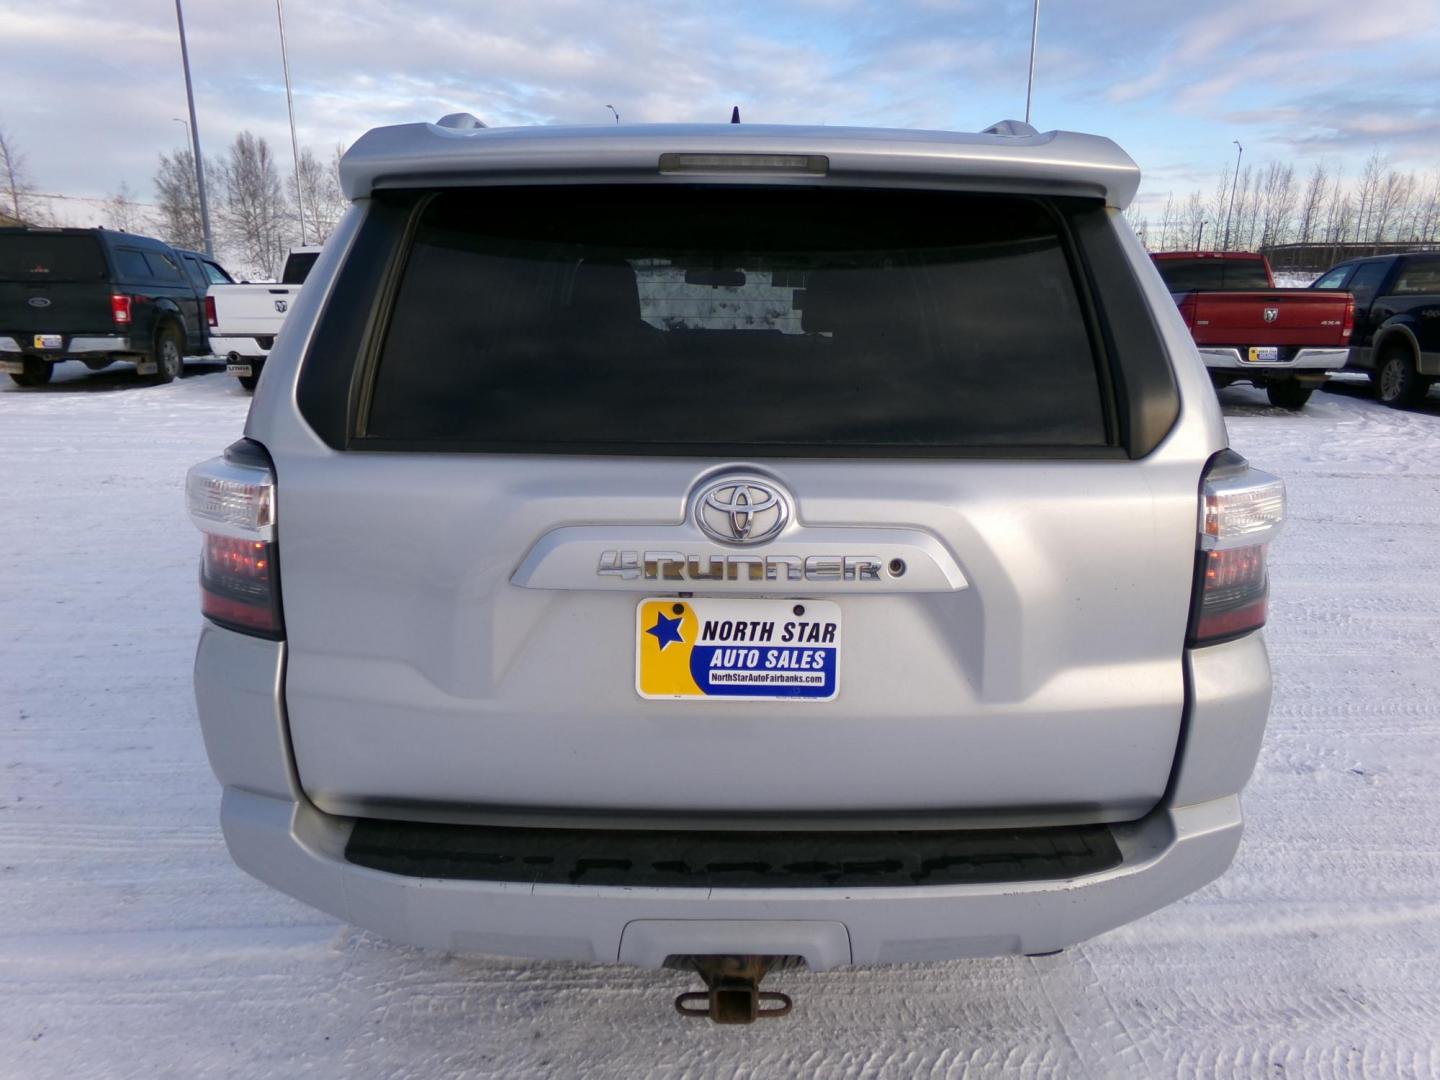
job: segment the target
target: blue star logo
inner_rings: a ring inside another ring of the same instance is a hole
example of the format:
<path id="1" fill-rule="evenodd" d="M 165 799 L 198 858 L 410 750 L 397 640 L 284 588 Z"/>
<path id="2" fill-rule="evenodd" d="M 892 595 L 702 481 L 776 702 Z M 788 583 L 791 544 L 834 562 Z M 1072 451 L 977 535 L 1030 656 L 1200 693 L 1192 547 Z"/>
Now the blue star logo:
<path id="1" fill-rule="evenodd" d="M 680 631 L 681 617 L 667 618 L 662 612 L 658 612 L 656 625 L 644 631 L 657 639 L 661 652 L 671 643 L 684 643 Z"/>

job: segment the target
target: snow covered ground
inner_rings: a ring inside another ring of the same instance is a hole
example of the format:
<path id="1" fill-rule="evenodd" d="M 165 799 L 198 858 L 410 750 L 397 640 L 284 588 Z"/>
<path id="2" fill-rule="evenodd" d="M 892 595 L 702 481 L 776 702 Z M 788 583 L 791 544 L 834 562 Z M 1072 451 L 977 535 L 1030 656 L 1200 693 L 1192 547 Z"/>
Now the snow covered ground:
<path id="1" fill-rule="evenodd" d="M 170 387 L 140 387 L 129 368 L 91 374 L 69 363 L 46 390 L 0 392 L 0 879 L 0 1077 L 13 1078 L 274 1076 L 923 1076 L 1430 1076 L 1440 1072 L 1440 390 L 1419 411 L 1388 411 L 1356 389 L 1322 393 L 1298 416 L 1270 408 L 1248 387 L 1222 392 L 1235 447 L 1289 481 L 1293 523 L 1275 551 L 1271 649 L 1279 688 L 1261 761 L 1246 798 L 1249 832 L 1231 873 L 1187 901 L 1062 955 L 830 973 L 782 972 L 774 981 L 798 1000 L 794 1017 L 745 1029 L 720 1029 L 674 1016 L 669 999 L 691 982 L 679 973 L 459 958 L 395 947 L 270 891 L 231 866 L 216 824 L 217 795 L 194 720 L 189 667 L 198 621 L 194 574 L 198 539 L 181 510 L 183 469 L 238 436 L 249 399 L 218 368 L 200 368 Z"/>

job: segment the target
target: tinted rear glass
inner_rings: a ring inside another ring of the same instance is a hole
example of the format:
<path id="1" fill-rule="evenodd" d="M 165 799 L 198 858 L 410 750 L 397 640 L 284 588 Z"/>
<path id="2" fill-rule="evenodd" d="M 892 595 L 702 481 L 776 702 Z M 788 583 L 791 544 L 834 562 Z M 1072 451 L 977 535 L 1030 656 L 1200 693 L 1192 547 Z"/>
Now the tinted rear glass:
<path id="1" fill-rule="evenodd" d="M 94 235 L 33 235 L 0 233 L 0 279 L 35 281 L 68 280 L 100 280 L 106 277 L 106 264 L 97 239 Z"/>
<path id="2" fill-rule="evenodd" d="M 319 252 L 313 253 L 301 253 L 290 255 L 284 265 L 281 284 L 296 285 L 303 284 L 318 257 Z"/>
<path id="3" fill-rule="evenodd" d="M 456 443 L 496 450 L 696 453 L 742 447 L 790 453 L 987 446 L 1105 446 L 1107 435 L 1097 361 L 1058 219 L 1041 202 L 1020 198 L 803 189 L 632 187 L 443 192 L 422 212 L 381 345 L 365 437 Z"/>
<path id="4" fill-rule="evenodd" d="M 1407 295 L 1440 294 L 1440 259 L 1428 260 L 1419 260 L 1411 259 L 1406 262 L 1392 290 L 1394 294 Z"/>
<path id="5" fill-rule="evenodd" d="M 1156 259 L 1156 265 L 1170 292 L 1267 290 L 1273 287 L 1260 260 L 1230 260 L 1213 258 L 1209 259 Z"/>

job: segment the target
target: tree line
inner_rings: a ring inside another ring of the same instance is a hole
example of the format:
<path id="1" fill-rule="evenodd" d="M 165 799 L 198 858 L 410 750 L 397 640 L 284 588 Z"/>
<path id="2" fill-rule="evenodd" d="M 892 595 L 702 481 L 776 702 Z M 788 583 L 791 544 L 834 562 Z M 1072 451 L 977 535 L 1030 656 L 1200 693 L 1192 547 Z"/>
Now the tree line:
<path id="1" fill-rule="evenodd" d="M 243 130 L 219 156 L 205 161 L 206 186 L 217 255 L 243 272 L 262 278 L 277 278 L 289 249 L 302 241 L 300 208 L 304 208 L 304 243 L 323 244 L 348 206 L 339 186 L 338 165 L 344 148 L 338 145 L 325 161 L 309 148 L 302 149 L 297 169 L 283 170 L 266 138 Z M 101 222 L 109 228 L 158 237 L 177 247 L 203 251 L 204 243 L 193 151 L 185 146 L 171 153 L 161 153 L 153 179 L 155 202 L 144 201 L 125 183 L 103 203 Z M 50 197 L 36 191 L 29 169 L 29 158 L 12 134 L 0 126 L 0 226 L 12 221 L 33 225 L 58 224 L 46 203 Z"/>
<path id="2" fill-rule="evenodd" d="M 1257 166 L 1246 166 L 1237 173 L 1227 165 L 1211 193 L 1195 191 L 1180 201 L 1170 194 L 1157 218 L 1133 208 L 1126 214 L 1148 250 L 1255 250 L 1277 244 L 1418 243 L 1440 243 L 1440 168 L 1425 174 L 1395 170 L 1378 149 L 1370 154 L 1358 176 L 1350 179 L 1324 161 L 1313 165 L 1308 174 L 1298 176 L 1294 164 L 1279 161 Z"/>
<path id="3" fill-rule="evenodd" d="M 208 200 L 216 244 L 246 271 L 265 278 L 277 278 L 289 249 L 301 243 L 301 211 L 305 244 L 322 244 L 348 207 L 339 186 L 338 165 L 344 147 L 336 147 L 331 160 L 323 161 L 308 147 L 301 150 L 298 166 L 282 179 L 282 171 L 266 138 L 243 130 L 217 159 L 207 157 L 204 167 Z M 194 154 L 188 146 L 161 155 L 153 180 L 156 193 L 153 228 L 158 236 L 175 246 L 199 250 L 204 247 Z M 124 188 L 110 203 L 111 218 L 117 222 L 129 213 Z"/>

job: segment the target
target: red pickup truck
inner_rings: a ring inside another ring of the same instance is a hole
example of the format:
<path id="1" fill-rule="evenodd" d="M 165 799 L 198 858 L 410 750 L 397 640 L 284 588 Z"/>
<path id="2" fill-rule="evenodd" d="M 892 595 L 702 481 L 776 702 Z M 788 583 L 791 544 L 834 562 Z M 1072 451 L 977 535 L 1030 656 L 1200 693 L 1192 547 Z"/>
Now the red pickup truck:
<path id="1" fill-rule="evenodd" d="M 1152 256 L 1193 337 L 1217 388 L 1244 381 L 1265 389 L 1271 404 L 1293 410 L 1301 409 L 1329 371 L 1338 370 L 1346 364 L 1354 320 L 1354 298 L 1341 290 L 1277 289 L 1267 259 L 1258 253 L 1168 252 Z"/>

